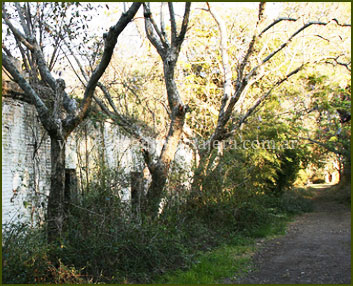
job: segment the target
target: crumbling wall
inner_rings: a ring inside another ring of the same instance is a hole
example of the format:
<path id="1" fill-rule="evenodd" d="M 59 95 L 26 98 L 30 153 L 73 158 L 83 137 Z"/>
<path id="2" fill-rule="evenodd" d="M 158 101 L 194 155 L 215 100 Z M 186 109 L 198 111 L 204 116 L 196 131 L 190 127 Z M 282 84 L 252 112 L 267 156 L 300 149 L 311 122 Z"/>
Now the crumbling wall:
<path id="1" fill-rule="evenodd" d="M 2 223 L 22 219 L 27 219 L 35 214 L 36 209 L 41 216 L 39 219 L 43 219 L 46 197 L 49 191 L 50 165 L 50 141 L 38 119 L 34 107 L 30 104 L 23 101 L 4 97 L 2 99 Z M 36 219 L 33 216 L 32 220 Z"/>
<path id="2" fill-rule="evenodd" d="M 33 222 L 42 222 L 44 218 L 50 187 L 51 160 L 50 155 L 50 139 L 40 122 L 34 106 L 7 93 L 2 98 L 2 223 L 29 220 Z M 108 166 L 112 168 L 122 168 L 124 173 L 128 175 L 132 168 L 136 157 L 129 138 L 120 133 L 116 127 L 109 124 L 104 124 L 102 132 L 88 120 L 69 137 L 66 143 L 66 169 L 73 176 L 72 170 L 76 170 L 78 180 L 75 184 L 79 190 L 81 185 L 85 184 L 87 180 L 95 180 L 94 175 L 87 178 L 81 174 L 93 174 L 102 153 Z M 124 193 L 124 199 L 130 199 L 130 188 L 125 188 Z M 79 132 L 86 128 L 86 136 Z"/>

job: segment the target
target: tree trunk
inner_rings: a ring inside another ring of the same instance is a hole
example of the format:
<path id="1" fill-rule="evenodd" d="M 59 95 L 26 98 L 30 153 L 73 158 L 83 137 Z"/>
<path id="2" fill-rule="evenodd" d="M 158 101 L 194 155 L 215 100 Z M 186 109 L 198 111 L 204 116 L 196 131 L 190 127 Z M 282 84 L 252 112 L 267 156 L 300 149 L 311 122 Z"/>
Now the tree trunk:
<path id="1" fill-rule="evenodd" d="M 160 160 L 155 168 L 151 175 L 152 175 L 152 181 L 147 193 L 144 208 L 144 213 L 150 216 L 155 217 L 158 215 L 160 203 L 162 198 L 163 190 L 166 184 L 169 167 L 165 166 Z"/>
<path id="2" fill-rule="evenodd" d="M 202 186 L 203 182 L 206 177 L 207 176 L 210 164 L 212 164 L 211 159 L 213 149 L 208 148 L 210 149 L 206 150 L 202 150 L 199 154 L 200 157 L 198 165 L 196 167 L 193 178 L 192 187 L 191 189 L 194 196 L 199 194 L 200 191 L 202 191 Z"/>
<path id="3" fill-rule="evenodd" d="M 158 212 L 163 190 L 166 184 L 171 161 L 173 160 L 182 134 L 186 114 L 188 106 L 183 104 L 182 100 L 178 92 L 174 77 L 174 72 L 182 43 L 183 43 L 189 22 L 190 9 L 191 3 L 189 2 L 185 4 L 185 9 L 180 31 L 180 33 L 177 32 L 177 27 L 173 5 L 172 3 L 168 3 L 171 26 L 171 42 L 167 39 L 163 21 L 161 18 L 160 32 L 151 17 L 150 5 L 144 2 L 144 13 L 146 34 L 148 38 L 157 51 L 163 61 L 163 65 L 164 77 L 171 114 L 171 121 L 168 134 L 157 163 L 146 162 L 151 173 L 152 177 L 152 182 L 146 197 L 146 210 L 153 215 L 157 215 Z"/>
<path id="4" fill-rule="evenodd" d="M 47 217 L 48 225 L 48 242 L 53 242 L 61 237 L 65 216 L 64 210 L 65 190 L 65 142 L 56 138 L 51 135 L 51 185 L 48 203 L 48 213 Z"/>
<path id="5" fill-rule="evenodd" d="M 339 184 L 343 186 L 351 185 L 351 166 L 350 162 L 345 162 L 347 163 L 343 164 L 343 171 L 340 172 L 340 180 Z"/>
<path id="6" fill-rule="evenodd" d="M 132 212 L 135 216 L 139 216 L 141 211 L 141 207 L 144 195 L 144 179 L 143 172 L 131 172 L 130 177 L 131 175 L 131 204 Z"/>
<path id="7" fill-rule="evenodd" d="M 163 190 L 166 184 L 171 162 L 174 160 L 175 154 L 182 135 L 185 117 L 188 107 L 184 105 L 180 98 L 174 78 L 174 71 L 177 57 L 174 55 L 173 62 L 164 61 L 164 75 L 168 98 L 168 101 L 172 103 L 171 106 L 173 106 L 171 117 L 171 122 L 168 134 L 167 136 L 158 161 L 153 168 L 149 168 L 152 176 L 152 181 L 146 197 L 146 210 L 148 214 L 154 216 L 158 215 L 159 207 L 162 196 Z"/>
<path id="8" fill-rule="evenodd" d="M 65 169 L 65 205 L 64 212 L 68 214 L 70 207 L 70 203 L 74 202 L 75 203 L 79 202 L 78 201 L 78 181 L 76 171 L 76 169 Z"/>

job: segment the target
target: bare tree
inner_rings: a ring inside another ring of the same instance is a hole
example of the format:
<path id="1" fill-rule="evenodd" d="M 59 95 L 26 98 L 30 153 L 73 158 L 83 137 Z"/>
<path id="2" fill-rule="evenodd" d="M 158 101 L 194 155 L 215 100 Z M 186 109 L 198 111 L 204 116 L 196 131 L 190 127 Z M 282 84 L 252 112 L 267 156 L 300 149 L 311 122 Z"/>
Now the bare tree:
<path id="1" fill-rule="evenodd" d="M 48 3 L 36 4 L 26 3 L 22 5 L 18 3 L 13 5 L 2 3 L 2 17 L 4 25 L 8 28 L 11 38 L 15 43 L 15 48 L 21 56 L 21 60 L 30 78 L 26 79 L 14 64 L 15 56 L 3 43 L 2 60 L 3 66 L 30 99 L 36 108 L 40 120 L 50 137 L 51 141 L 51 184 L 48 205 L 48 240 L 53 241 L 59 238 L 62 232 L 65 218 L 64 207 L 65 172 L 65 142 L 69 135 L 87 115 L 97 84 L 110 62 L 118 37 L 135 15 L 142 3 L 133 3 L 127 12 L 123 13 L 119 20 L 104 36 L 104 51 L 99 63 L 89 78 L 83 94 L 83 98 L 80 105 L 65 92 L 65 81 L 60 78 L 55 80 L 52 70 L 59 55 L 59 51 L 63 38 L 73 31 L 68 30 L 68 26 L 63 25 L 61 30 L 55 34 L 45 19 L 45 8 L 50 4 L 53 12 L 57 11 L 61 12 L 61 17 L 65 17 L 65 4 L 55 3 Z M 51 42 L 47 39 L 53 40 L 51 47 L 53 51 L 48 61 L 44 53 L 46 43 Z M 9 9 L 14 12 L 10 14 Z"/>
<path id="2" fill-rule="evenodd" d="M 332 58 L 323 56 L 320 60 L 308 61 L 304 62 L 293 69 L 283 76 L 276 79 L 269 88 L 260 95 L 258 95 L 249 107 L 243 113 L 239 115 L 237 120 L 231 120 L 234 115 L 234 110 L 239 110 L 238 106 L 244 99 L 250 86 L 263 78 L 264 73 L 258 73 L 261 68 L 268 63 L 291 43 L 295 37 L 311 26 L 325 26 L 330 23 L 334 23 L 338 26 L 343 27 L 350 27 L 350 24 L 341 24 L 337 19 L 333 19 L 329 22 L 317 21 L 308 21 L 301 26 L 284 41 L 279 47 L 275 49 L 266 56 L 258 60 L 256 64 L 252 66 L 251 58 L 259 55 L 255 47 L 264 34 L 279 23 L 286 21 L 291 22 L 295 22 L 299 19 L 290 17 L 283 17 L 276 19 L 264 28 L 262 27 L 265 19 L 264 13 L 266 4 L 264 1 L 259 4 L 257 21 L 255 25 L 255 29 L 244 56 L 236 65 L 236 79 L 233 86 L 232 81 L 233 73 L 230 66 L 228 55 L 228 48 L 227 44 L 228 36 L 226 26 L 223 20 L 211 6 L 208 2 L 206 11 L 209 12 L 215 21 L 219 31 L 220 39 L 220 47 L 222 59 L 223 75 L 223 94 L 218 115 L 218 121 L 216 127 L 205 145 L 208 147 L 200 151 L 200 163 L 194 181 L 194 186 L 198 189 L 201 184 L 202 178 L 206 175 L 212 152 L 221 142 L 237 133 L 246 121 L 272 93 L 274 89 L 278 87 L 310 64 L 323 63 Z M 350 63 L 339 63 L 349 68 Z"/>
<path id="3" fill-rule="evenodd" d="M 297 74 L 310 64 L 318 64 L 319 60 L 303 62 L 287 70 L 287 73 L 280 75 L 273 74 L 272 81 L 262 94 L 258 94 L 251 100 L 246 100 L 248 104 L 247 109 L 234 116 L 247 95 L 247 90 L 255 83 L 263 80 L 264 74 L 261 68 L 270 63 L 297 37 L 305 30 L 312 26 L 325 26 L 332 22 L 341 27 L 349 27 L 349 24 L 342 24 L 334 19 L 330 22 L 316 21 L 305 22 L 300 26 L 285 40 L 276 48 L 268 52 L 267 56 L 262 55 L 269 49 L 264 49 L 259 52 L 257 46 L 262 38 L 274 27 L 280 23 L 286 22 L 299 24 L 298 18 L 288 17 L 281 17 L 266 25 L 264 12 L 266 4 L 260 3 L 254 32 L 246 48 L 244 56 L 238 61 L 234 72 L 231 67 L 228 48 L 228 34 L 226 26 L 222 19 L 208 3 L 207 10 L 213 17 L 218 27 L 220 39 L 220 49 L 222 60 L 221 64 L 223 68 L 223 92 L 218 115 L 217 125 L 204 145 L 210 147 L 199 152 L 200 158 L 199 168 L 195 174 L 194 185 L 198 188 L 201 184 L 202 178 L 206 175 L 213 149 L 222 141 L 236 134 L 247 120 L 273 92 L 277 88 Z M 94 98 L 103 111 L 128 133 L 139 140 L 145 146 L 143 150 L 145 161 L 152 176 L 152 182 L 145 198 L 146 211 L 151 214 L 156 214 L 167 178 L 170 165 L 174 157 L 177 146 L 183 134 L 189 137 L 193 135 L 184 127 L 185 115 L 188 108 L 182 101 L 175 82 L 174 73 L 181 46 L 184 40 L 189 21 L 190 3 L 186 4 L 180 30 L 178 34 L 173 3 L 168 3 L 170 22 L 170 37 L 168 37 L 164 22 L 163 9 L 161 9 L 160 24 L 156 21 L 151 12 L 150 5 L 146 3 L 144 7 L 145 28 L 147 37 L 162 59 L 165 83 L 168 97 L 168 114 L 170 118 L 169 132 L 165 137 L 164 145 L 160 154 L 154 154 L 148 147 L 151 134 L 146 134 L 145 128 L 140 126 L 134 121 L 123 115 L 118 109 L 107 87 L 99 84 L 106 103 L 98 98 Z M 330 59 L 323 57 L 320 61 L 324 62 Z"/>
<path id="4" fill-rule="evenodd" d="M 163 14 L 163 4 L 161 4 L 161 11 L 160 24 L 158 25 L 154 19 L 150 8 L 150 4 L 143 3 L 144 10 L 145 30 L 148 39 L 155 48 L 162 60 L 163 64 L 164 80 L 166 88 L 168 101 L 167 105 L 163 104 L 170 119 L 169 129 L 168 133 L 164 136 L 164 143 L 160 154 L 157 154 L 155 148 L 158 135 L 144 124 L 130 118 L 128 114 L 124 114 L 119 109 L 112 95 L 109 87 L 100 82 L 97 85 L 101 91 L 103 98 L 96 96 L 93 97 L 95 101 L 102 111 L 129 135 L 137 140 L 141 143 L 144 160 L 151 175 L 152 180 L 145 196 L 145 190 L 142 189 L 138 190 L 141 201 L 141 207 L 143 212 L 148 215 L 155 216 L 158 212 L 163 190 L 166 184 L 171 163 L 174 159 L 175 154 L 182 135 L 185 118 L 188 106 L 183 103 L 176 84 L 174 74 L 182 43 L 183 43 L 189 22 L 191 3 L 186 3 L 180 31 L 177 31 L 177 25 L 176 16 L 173 3 L 168 3 L 169 16 L 171 24 L 171 31 L 168 38 L 165 26 Z M 88 78 L 85 68 L 81 64 L 79 58 L 75 56 L 68 43 L 65 44 L 79 69 L 76 73 L 76 75 L 84 86 L 87 86 Z M 137 174 L 132 174 L 135 179 Z M 143 189 L 143 184 L 138 185 Z"/>
<path id="5" fill-rule="evenodd" d="M 184 40 L 189 21 L 191 2 L 185 3 L 185 9 L 180 31 L 178 34 L 173 3 L 169 2 L 168 4 L 171 27 L 171 33 L 170 40 L 168 39 L 162 17 L 160 30 L 152 16 L 150 9 L 149 4 L 144 3 L 145 28 L 148 39 L 156 49 L 163 62 L 164 78 L 167 92 L 168 102 L 170 111 L 170 122 L 169 131 L 166 137 L 161 153 L 155 162 L 150 157 L 149 151 L 145 149 L 145 160 L 152 176 L 152 182 L 147 194 L 147 207 L 148 211 L 153 213 L 157 212 L 161 197 L 162 192 L 166 182 L 171 162 L 174 158 L 179 142 L 183 132 L 183 128 L 185 120 L 185 115 L 189 107 L 184 104 L 179 94 L 176 84 L 174 74 L 176 65 L 182 44 Z"/>
<path id="6" fill-rule="evenodd" d="M 160 25 L 157 24 L 153 17 L 149 3 L 143 3 L 144 8 L 145 28 L 147 37 L 158 53 L 162 60 L 163 64 L 164 80 L 166 88 L 168 101 L 167 111 L 170 118 L 169 130 L 165 137 L 165 141 L 160 154 L 156 154 L 151 147 L 151 140 L 155 142 L 156 136 L 151 138 L 151 134 L 146 134 L 145 130 L 137 125 L 128 118 L 120 113 L 115 105 L 109 92 L 103 85 L 99 85 L 109 105 L 107 106 L 99 99 L 95 98 L 98 104 L 106 114 L 115 119 L 116 123 L 124 129 L 129 134 L 140 141 L 143 146 L 143 153 L 145 162 L 151 174 L 152 180 L 146 195 L 143 201 L 143 208 L 145 213 L 153 216 L 157 214 L 164 187 L 165 187 L 171 162 L 173 161 L 182 134 L 186 113 L 189 107 L 183 103 L 177 88 L 174 74 L 181 47 L 185 37 L 189 21 L 191 3 L 186 3 L 180 31 L 178 33 L 173 3 L 168 3 L 171 31 L 170 37 L 167 36 L 162 9 L 161 12 Z"/>

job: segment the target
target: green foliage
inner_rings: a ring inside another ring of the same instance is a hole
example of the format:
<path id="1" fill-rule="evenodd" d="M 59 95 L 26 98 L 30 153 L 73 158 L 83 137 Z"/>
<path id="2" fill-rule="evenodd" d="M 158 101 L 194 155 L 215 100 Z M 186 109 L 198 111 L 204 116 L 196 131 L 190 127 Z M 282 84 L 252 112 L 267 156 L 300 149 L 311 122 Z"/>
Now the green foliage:
<path id="1" fill-rule="evenodd" d="M 163 212 L 154 221 L 147 217 L 137 217 L 131 211 L 130 204 L 123 200 L 119 191 L 110 187 L 114 180 L 120 180 L 118 174 L 112 175 L 112 170 L 101 170 L 100 181 L 90 184 L 88 192 L 70 208 L 67 225 L 59 244 L 47 244 L 44 229 L 33 230 L 26 227 L 9 226 L 4 230 L 3 263 L 4 283 L 149 283 L 166 273 L 193 268 L 192 273 L 182 277 L 186 280 L 195 274 L 194 278 L 209 282 L 229 274 L 231 264 L 238 270 L 247 268 L 248 259 L 242 258 L 233 262 L 234 255 L 239 255 L 252 248 L 248 243 L 252 237 L 262 237 L 280 232 L 284 227 L 283 220 L 287 217 L 286 213 L 295 213 L 304 203 L 297 197 L 283 200 L 263 194 L 252 193 L 244 186 L 233 191 L 213 192 L 209 189 L 196 199 L 192 195 L 177 199 L 171 194 L 166 198 Z M 214 254 L 202 256 L 202 252 L 211 250 L 225 244 L 234 245 L 222 247 Z M 212 177 L 217 187 L 221 185 L 215 176 L 211 176 L 208 186 L 212 186 Z M 212 261 L 220 267 L 212 266 L 208 275 L 206 267 L 211 267 L 207 261 Z M 199 265 L 205 264 L 202 271 L 197 275 Z M 293 209 L 287 208 L 294 205 Z"/>
<path id="2" fill-rule="evenodd" d="M 339 184 L 330 189 L 325 195 L 325 199 L 330 200 L 328 201 L 333 201 L 333 200 L 350 208 L 351 208 L 351 184 L 345 184 L 347 185 Z"/>
<path id="3" fill-rule="evenodd" d="M 310 160 L 309 151 L 306 145 L 302 144 L 295 139 L 295 129 L 284 122 L 277 122 L 273 112 L 259 113 L 258 118 L 262 117 L 261 122 L 255 117 L 246 125 L 241 134 L 226 146 L 222 156 L 218 158 L 218 162 L 214 161 L 215 156 L 211 157 L 211 165 L 213 169 L 204 180 L 203 187 L 207 193 L 213 192 L 217 193 L 221 190 L 228 192 L 230 196 L 237 198 L 241 195 L 241 200 L 245 201 L 250 197 L 260 194 L 279 196 L 291 186 L 297 177 L 299 171 L 305 168 Z"/>
<path id="4" fill-rule="evenodd" d="M 10 224 L 3 226 L 2 265 L 3 283 L 20 283 L 24 284 L 31 283 L 52 283 L 56 284 L 67 283 L 84 283 L 88 281 L 81 276 L 80 271 L 73 267 L 69 267 L 63 264 L 59 256 L 52 255 L 60 250 L 60 246 L 48 245 L 46 241 L 46 233 L 44 229 L 33 229 L 25 224 L 17 223 L 19 224 Z"/>
<path id="5" fill-rule="evenodd" d="M 178 284 L 210 284 L 217 283 L 221 278 L 233 276 L 236 272 L 237 275 L 246 273 L 249 268 L 250 262 L 250 254 L 253 248 L 253 240 L 249 239 L 242 239 L 246 241 L 246 244 L 233 246 L 223 246 L 211 252 L 208 252 L 200 256 L 190 270 L 186 271 L 178 271 L 163 276 L 155 282 L 157 283 Z"/>
<path id="6" fill-rule="evenodd" d="M 85 273 L 97 282 L 107 282 L 121 283 L 125 281 L 134 282 L 149 282 L 151 278 L 160 273 L 177 265 L 181 266 L 187 263 L 190 255 L 183 244 L 185 231 L 179 224 L 171 227 L 145 219 L 141 222 L 131 214 L 130 206 L 113 193 L 106 189 L 95 188 L 90 190 L 90 194 L 82 200 L 81 206 L 72 211 L 67 234 L 63 243 L 63 251 L 62 255 L 66 261 L 83 268 Z"/>

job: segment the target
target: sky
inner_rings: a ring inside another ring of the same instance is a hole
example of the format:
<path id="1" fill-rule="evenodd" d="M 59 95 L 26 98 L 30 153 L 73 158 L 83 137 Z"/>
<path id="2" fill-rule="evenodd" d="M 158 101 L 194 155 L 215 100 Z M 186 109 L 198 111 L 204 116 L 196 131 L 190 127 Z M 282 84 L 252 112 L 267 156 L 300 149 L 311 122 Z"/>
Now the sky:
<path id="1" fill-rule="evenodd" d="M 88 34 L 95 33 L 99 36 L 108 31 L 109 27 L 115 25 L 119 18 L 124 8 L 124 2 L 109 2 L 105 3 L 99 2 L 91 2 L 92 6 L 98 5 L 102 6 L 98 15 L 96 11 L 92 12 L 94 17 L 92 21 L 88 23 Z M 133 54 L 138 52 L 138 48 L 141 44 L 141 38 L 138 33 L 136 26 L 130 23 L 119 38 L 118 40 L 120 44 L 131 47 L 131 49 L 125 49 L 123 50 Z M 210 6 L 219 10 L 219 15 L 222 16 L 222 9 L 229 11 L 229 9 L 235 9 L 244 8 L 257 10 L 259 3 L 253 2 L 211 2 Z M 281 3 L 267 3 L 266 12 L 268 17 L 276 18 L 281 8 Z M 184 12 L 185 3 L 175 3 L 175 10 L 177 18 L 181 19 Z M 140 28 L 144 30 L 143 17 L 143 10 L 141 7 L 136 17 L 140 24 Z M 160 3 L 156 2 L 151 2 L 151 11 L 158 14 L 160 10 Z M 191 8 L 194 10 L 200 8 L 205 8 L 206 6 L 205 2 L 193 2 Z M 79 39 L 76 39 L 77 43 L 81 43 Z M 164 9 L 168 9 L 166 4 Z M 154 18 L 158 19 L 157 14 Z M 130 6 L 130 3 L 126 4 Z M 166 16 L 168 13 L 166 10 Z M 70 74 L 69 78 L 71 78 Z"/>
<path id="2" fill-rule="evenodd" d="M 105 3 L 99 2 L 101 3 L 92 3 L 92 5 L 100 5 L 103 7 L 98 15 L 94 15 L 93 19 L 89 24 L 89 28 L 93 34 L 94 33 L 102 34 L 107 31 L 108 31 L 109 27 L 115 25 L 124 9 L 128 9 L 129 3 L 124 7 L 124 2 L 109 2 Z M 130 56 L 139 56 L 140 52 L 141 52 L 139 48 L 142 43 L 141 37 L 139 35 L 135 24 L 130 23 L 125 29 L 119 38 L 117 42 L 123 46 L 131 47 L 130 48 L 119 51 L 120 56 L 122 54 Z M 244 8 L 258 10 L 259 2 L 211 2 L 210 4 L 212 8 L 219 10 L 219 15 L 222 16 L 222 10 L 236 9 L 240 9 Z M 265 12 L 269 18 L 277 18 L 282 6 L 282 3 L 268 2 L 266 8 Z M 185 3 L 179 2 L 181 3 L 174 3 L 174 8 L 177 16 L 177 20 L 182 18 L 184 11 Z M 160 2 L 152 2 L 151 7 L 152 13 L 156 13 L 155 17 L 156 21 L 160 19 L 158 16 L 160 9 Z M 143 10 L 141 7 L 140 9 L 135 17 L 140 24 L 140 29 L 144 30 L 143 14 Z M 191 7 L 192 11 L 201 8 L 206 8 L 205 2 L 193 2 Z M 169 6 L 165 5 L 165 15 L 168 15 L 167 10 Z"/>
<path id="3" fill-rule="evenodd" d="M 115 3 L 112 2 L 108 3 L 101 3 L 105 10 L 99 15 L 95 16 L 93 20 L 89 25 L 92 29 L 92 31 L 97 31 L 99 28 L 102 32 L 108 30 L 110 26 L 115 25 L 120 15 L 124 8 L 123 2 L 117 2 Z M 222 16 L 221 9 L 227 9 L 225 10 L 244 8 L 258 10 L 259 2 L 211 2 L 211 7 L 214 7 L 220 10 L 220 16 Z M 127 43 L 132 46 L 134 43 L 136 49 L 139 44 L 140 45 L 138 33 L 135 25 L 130 24 L 124 31 L 122 35 L 119 39 L 120 43 Z M 283 4 L 276 2 L 268 2 L 265 12 L 268 18 L 277 18 Z M 180 2 L 181 3 L 174 3 L 177 16 L 181 19 L 184 12 L 184 3 Z M 152 13 L 159 13 L 160 7 L 160 2 L 152 2 L 151 7 Z M 205 2 L 193 2 L 191 8 L 193 10 L 206 7 Z M 136 17 L 136 18 L 142 21 L 143 17 L 143 10 L 141 7 Z M 156 15 L 155 20 L 159 19 Z M 165 9 L 167 9 L 167 5 L 165 5 Z M 110 9 L 105 9 L 106 6 Z M 143 28 L 143 21 L 142 24 L 142 29 Z"/>
<path id="4" fill-rule="evenodd" d="M 93 20 L 94 25 L 104 26 L 111 25 L 115 24 L 116 20 L 115 16 L 113 15 L 115 11 L 122 11 L 123 7 L 123 2 L 117 2 L 115 3 L 111 2 L 106 4 L 109 8 L 109 10 L 102 14 L 96 17 L 94 21 Z M 216 7 L 219 9 L 248 8 L 253 9 L 257 9 L 259 4 L 258 2 L 211 2 L 212 7 Z M 272 18 L 276 18 L 281 9 L 282 4 L 278 2 L 267 2 L 266 12 L 267 16 Z M 184 7 L 184 3 L 175 3 L 175 9 L 176 13 L 182 15 Z M 192 2 L 192 9 L 205 7 L 205 2 Z M 156 2 L 152 2 L 151 10 L 156 7 L 158 12 L 160 3 Z M 140 14 L 142 17 L 142 8 Z"/>

